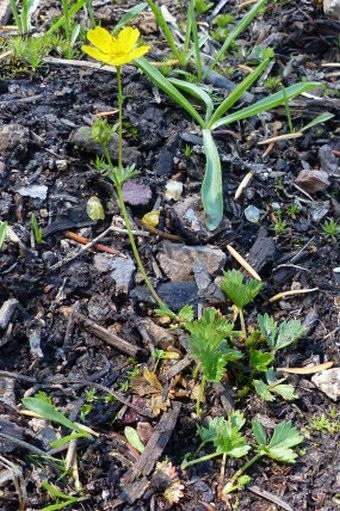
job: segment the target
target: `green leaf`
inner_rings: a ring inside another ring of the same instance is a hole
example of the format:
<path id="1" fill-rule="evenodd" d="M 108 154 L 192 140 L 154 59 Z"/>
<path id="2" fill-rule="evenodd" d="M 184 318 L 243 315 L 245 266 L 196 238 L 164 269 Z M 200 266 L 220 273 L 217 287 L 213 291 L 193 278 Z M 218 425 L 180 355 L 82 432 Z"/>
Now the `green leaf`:
<path id="1" fill-rule="evenodd" d="M 271 59 L 266 59 L 253 71 L 239 84 L 234 88 L 223 102 L 219 106 L 215 111 L 212 116 L 207 126 L 210 127 L 214 125 L 214 123 L 220 119 L 224 113 L 232 107 L 252 85 L 264 71 L 267 67 Z"/>
<path id="2" fill-rule="evenodd" d="M 235 270 L 230 270 L 224 273 L 223 278 L 220 284 L 221 289 L 236 306 L 240 309 L 242 309 L 248 304 L 256 297 L 263 287 L 263 283 L 258 281 L 254 279 L 244 282 L 243 274 L 239 271 Z"/>
<path id="3" fill-rule="evenodd" d="M 237 411 L 228 414 L 228 419 L 219 422 L 216 428 L 216 436 L 213 442 L 218 452 L 226 454 L 230 457 L 238 458 L 246 455 L 250 449 L 246 439 L 240 432 L 241 429 L 245 423 L 244 415 L 241 412 Z"/>
<path id="4" fill-rule="evenodd" d="M 263 380 L 254 380 L 253 379 L 252 384 L 254 387 L 256 392 L 260 397 L 266 401 L 271 402 L 275 400 L 275 397 L 272 395 L 270 386 L 266 384 Z"/>
<path id="5" fill-rule="evenodd" d="M 298 398 L 299 396 L 294 392 L 294 388 L 292 384 L 276 384 L 278 385 L 271 386 L 271 391 L 279 395 L 284 399 L 288 401 L 294 400 Z"/>
<path id="6" fill-rule="evenodd" d="M 146 9 L 147 5 L 145 2 L 143 2 L 127 10 L 115 26 L 115 27 L 112 32 L 112 35 L 115 35 L 124 27 L 135 17 L 141 12 Z"/>
<path id="7" fill-rule="evenodd" d="M 215 417 L 210 420 L 207 428 L 202 426 L 197 425 L 197 431 L 203 445 L 210 442 L 214 442 L 214 440 L 216 437 L 217 433 L 216 433 L 218 428 L 221 428 L 222 424 L 225 420 L 223 417 Z"/>
<path id="8" fill-rule="evenodd" d="M 279 327 L 278 334 L 275 345 L 275 350 L 278 350 L 290 345 L 296 341 L 306 332 L 306 328 L 300 321 L 296 320 L 290 320 L 288 321 L 283 321 Z"/>
<path id="9" fill-rule="evenodd" d="M 8 223 L 5 221 L 4 221 L 0 223 L 0 250 L 6 238 L 7 233 Z"/>
<path id="10" fill-rule="evenodd" d="M 38 414 L 51 421 L 56 422 L 70 429 L 84 434 L 84 436 L 89 437 L 89 434 L 80 427 L 68 419 L 61 413 L 57 411 L 55 407 L 45 400 L 40 398 L 32 397 L 24 398 L 22 400 L 23 405 L 30 410 Z"/>
<path id="11" fill-rule="evenodd" d="M 324 112 L 318 116 L 313 120 L 301 129 L 300 128 L 300 132 L 303 132 L 317 125 L 327 121 L 334 117 L 334 114 L 332 114 L 328 112 Z"/>
<path id="12" fill-rule="evenodd" d="M 262 315 L 258 315 L 258 322 L 261 333 L 265 336 L 266 341 L 269 347 L 274 351 L 281 349 L 288 346 L 297 340 L 305 333 L 306 329 L 299 320 L 295 320 L 283 321 L 279 326 L 272 317 L 267 314 Z"/>
<path id="13" fill-rule="evenodd" d="M 251 352 L 250 359 L 250 364 L 253 369 L 259 371 L 264 372 L 268 369 L 268 365 L 273 361 L 275 357 L 270 353 L 264 352 L 260 350 L 254 350 Z"/>
<path id="14" fill-rule="evenodd" d="M 203 128 L 205 124 L 203 119 L 198 112 L 192 105 L 180 92 L 169 80 L 162 75 L 162 73 L 143 57 L 135 60 L 137 66 L 158 88 L 162 90 L 189 114 L 193 119 L 197 121 L 199 125 Z"/>
<path id="15" fill-rule="evenodd" d="M 85 5 L 87 0 L 79 0 L 68 10 L 68 15 L 70 19 Z M 51 34 L 57 30 L 65 24 L 65 17 L 63 14 L 63 16 L 53 23 L 50 27 L 46 33 L 46 35 L 50 35 Z"/>
<path id="16" fill-rule="evenodd" d="M 189 82 L 181 80 L 174 78 L 170 78 L 169 81 L 179 88 L 183 90 L 192 96 L 198 99 L 204 103 L 206 107 L 206 123 L 210 118 L 214 107 L 213 102 L 211 98 L 203 89 L 203 88 Z"/>
<path id="17" fill-rule="evenodd" d="M 292 426 L 291 420 L 280 424 L 276 427 L 269 443 L 266 447 L 265 454 L 275 460 L 288 463 L 294 463 L 298 455 L 294 452 L 291 448 L 303 442 L 304 438 L 296 428 Z"/>
<path id="18" fill-rule="evenodd" d="M 236 335 L 233 329 L 233 324 L 229 323 L 225 318 L 221 317 L 216 309 L 212 308 L 206 308 L 203 313 L 202 318 L 184 324 L 185 329 L 192 334 L 188 341 L 191 354 L 195 360 L 199 363 L 206 379 L 211 382 L 217 382 L 221 380 L 228 362 L 239 360 L 242 356 L 241 352 L 228 346 L 226 339 Z"/>
<path id="19" fill-rule="evenodd" d="M 255 437 L 258 444 L 262 446 L 262 445 L 266 445 L 267 441 L 267 437 L 264 429 L 262 425 L 258 419 L 253 419 L 252 421 L 252 425 L 253 433 Z"/>
<path id="20" fill-rule="evenodd" d="M 206 166 L 204 178 L 202 185 L 201 192 L 202 200 L 205 213 L 205 219 L 206 225 L 209 230 L 213 230 L 218 227 L 223 217 L 223 195 L 222 180 L 221 163 L 217 148 L 210 130 L 202 129 L 203 139 L 203 144 L 206 161 Z"/>
<path id="21" fill-rule="evenodd" d="M 267 97 L 247 107 L 238 110 L 234 113 L 219 119 L 210 128 L 214 130 L 222 126 L 254 116 L 286 103 L 287 101 L 292 99 L 298 95 L 316 88 L 321 85 L 319 82 L 300 82 Z"/>
<path id="22" fill-rule="evenodd" d="M 145 447 L 140 438 L 136 430 L 130 426 L 126 426 L 124 429 L 124 434 L 127 440 L 138 452 L 142 453 L 145 449 Z"/>

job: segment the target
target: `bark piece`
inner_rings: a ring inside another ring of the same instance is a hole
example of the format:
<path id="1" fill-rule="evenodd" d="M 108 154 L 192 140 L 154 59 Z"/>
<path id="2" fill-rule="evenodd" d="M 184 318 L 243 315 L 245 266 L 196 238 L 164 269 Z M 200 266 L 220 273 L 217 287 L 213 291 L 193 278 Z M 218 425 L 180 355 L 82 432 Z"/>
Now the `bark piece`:
<path id="1" fill-rule="evenodd" d="M 154 432 L 141 456 L 134 467 L 131 478 L 135 479 L 141 475 L 148 476 L 152 471 L 156 463 L 161 455 L 171 436 L 176 425 L 181 406 L 180 402 L 173 402 L 173 408 L 164 414 L 155 428 Z"/>

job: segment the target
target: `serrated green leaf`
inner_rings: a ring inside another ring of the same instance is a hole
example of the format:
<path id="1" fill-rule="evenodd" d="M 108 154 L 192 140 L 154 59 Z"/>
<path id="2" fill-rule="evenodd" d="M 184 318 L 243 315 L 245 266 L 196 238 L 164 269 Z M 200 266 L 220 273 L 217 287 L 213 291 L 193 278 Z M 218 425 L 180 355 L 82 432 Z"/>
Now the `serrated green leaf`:
<path id="1" fill-rule="evenodd" d="M 185 329 L 192 334 L 188 341 L 191 354 L 195 360 L 199 362 L 204 375 L 207 380 L 211 382 L 217 382 L 221 380 L 228 362 L 240 359 L 243 356 L 241 352 L 228 346 L 226 339 L 234 336 L 233 324 L 229 323 L 224 317 L 220 317 L 218 311 L 213 308 L 206 308 L 203 313 L 202 318 L 185 324 Z"/>
<path id="2" fill-rule="evenodd" d="M 234 304 L 240 309 L 242 309 L 253 300 L 259 293 L 263 287 L 263 283 L 253 279 L 244 282 L 243 274 L 239 271 L 235 270 L 231 270 L 224 273 L 223 278 L 220 284 L 222 290 Z"/>
<path id="3" fill-rule="evenodd" d="M 263 399 L 270 402 L 275 400 L 275 397 L 273 396 L 271 392 L 271 388 L 265 382 L 261 380 L 254 380 L 253 379 L 252 384 L 254 387 L 257 394 Z"/>
<path id="4" fill-rule="evenodd" d="M 271 386 L 271 391 L 279 395 L 284 399 L 288 401 L 297 399 L 299 396 L 295 394 L 293 385 L 289 384 L 279 384 L 277 385 Z"/>
<path id="5" fill-rule="evenodd" d="M 294 463 L 297 457 L 297 455 L 291 448 L 301 443 L 304 439 L 304 438 L 296 428 L 292 426 L 291 421 L 287 421 L 280 424 L 275 428 L 271 439 L 269 443 L 266 447 L 266 454 L 270 457 L 278 461 L 282 461 L 288 463 Z"/>
<path id="6" fill-rule="evenodd" d="M 267 438 L 266 433 L 262 425 L 258 419 L 253 419 L 252 424 L 253 433 L 255 437 L 258 444 L 261 445 L 266 445 L 267 441 Z"/>
<path id="7" fill-rule="evenodd" d="M 296 341 L 306 332 L 306 328 L 300 321 L 296 320 L 290 320 L 288 321 L 283 321 L 279 326 L 277 338 L 275 344 L 275 350 L 278 350 L 288 346 Z"/>
<path id="8" fill-rule="evenodd" d="M 214 418 L 210 420 L 207 428 L 202 426 L 197 425 L 197 431 L 203 445 L 209 442 L 213 442 L 216 437 L 216 432 L 218 427 L 221 427 L 221 424 L 226 420 L 222 417 L 214 417 Z"/>
<path id="9" fill-rule="evenodd" d="M 260 330 L 263 336 L 265 336 L 267 343 L 272 350 L 275 345 L 275 341 L 277 333 L 277 324 L 273 317 L 266 313 L 263 315 L 258 315 L 257 319 Z"/>
<path id="10" fill-rule="evenodd" d="M 267 371 L 268 367 L 269 364 L 273 361 L 275 357 L 270 353 L 264 352 L 260 350 L 254 350 L 251 352 L 250 359 L 250 364 L 253 369 L 259 371 L 263 372 Z"/>
<path id="11" fill-rule="evenodd" d="M 228 413 L 228 419 L 219 422 L 216 428 L 216 435 L 214 442 L 217 452 L 229 455 L 227 456 L 238 458 L 246 455 L 250 448 L 245 437 L 240 432 L 240 430 L 246 422 L 244 416 L 240 411 Z"/>

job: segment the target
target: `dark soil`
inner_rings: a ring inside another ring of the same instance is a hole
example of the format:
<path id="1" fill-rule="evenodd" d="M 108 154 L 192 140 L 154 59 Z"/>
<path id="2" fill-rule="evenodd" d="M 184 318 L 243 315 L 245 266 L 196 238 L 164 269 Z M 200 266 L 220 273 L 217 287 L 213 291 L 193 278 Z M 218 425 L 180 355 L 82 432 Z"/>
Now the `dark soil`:
<path id="1" fill-rule="evenodd" d="M 297 463 L 291 466 L 263 460 L 250 469 L 251 485 L 226 502 L 221 500 L 220 461 L 212 460 L 182 472 L 179 467 L 185 453 L 197 449 L 195 402 L 191 396 L 193 363 L 176 372 L 173 368 L 186 354 L 184 333 L 166 329 L 154 315 L 154 305 L 140 277 L 132 272 L 130 280 L 121 275 L 119 262 L 133 258 L 111 185 L 93 169 L 94 154 L 74 142 L 74 134 L 80 126 L 91 126 L 97 113 L 114 111 L 117 106 L 115 73 L 48 61 L 35 72 L 9 57 L 0 60 L 0 216 L 15 234 L 2 246 L 0 284 L 0 378 L 1 438 L 0 509 L 14 511 L 28 502 L 26 509 L 37 510 L 54 502 L 40 484 L 45 479 L 67 494 L 74 494 L 74 478 L 60 478 L 54 466 L 32 452 L 29 445 L 51 454 L 49 442 L 59 428 L 21 414 L 21 399 L 43 390 L 72 421 L 83 422 L 99 434 L 90 440 L 79 440 L 76 449 L 82 498 L 70 509 L 91 511 L 167 509 L 195 510 L 232 509 L 262 511 L 279 509 L 325 511 L 337 510 L 339 490 L 337 431 L 316 431 L 310 421 L 323 414 L 335 423 L 340 417 L 330 418 L 336 403 L 314 385 L 310 375 L 288 375 L 299 397 L 294 401 L 265 402 L 252 393 L 239 400 L 232 379 L 207 387 L 203 424 L 211 417 L 225 415 L 235 405 L 250 420 L 258 416 L 270 430 L 282 420 L 290 420 L 305 436 Z M 254 323 L 257 313 L 271 313 L 277 320 L 300 319 L 309 329 L 298 343 L 282 351 L 275 363 L 276 367 L 301 367 L 332 361 L 337 364 L 340 317 L 340 285 L 333 270 L 340 266 L 339 237 L 327 237 L 322 227 L 328 219 L 340 220 L 339 128 L 335 118 L 304 133 L 303 137 L 275 143 L 269 152 L 257 142 L 275 135 L 275 122 L 281 122 L 280 135 L 288 131 L 283 107 L 222 130 L 216 138 L 223 163 L 225 202 L 225 219 L 216 234 L 189 228 L 177 208 L 189 209 L 188 201 L 200 208 L 198 196 L 205 167 L 199 132 L 184 112 L 161 93 L 133 66 L 124 67 L 126 161 L 137 160 L 139 171 L 137 182 L 147 188 L 137 190 L 138 202 L 129 209 L 137 231 L 138 246 L 147 269 L 160 294 L 175 311 L 189 302 L 197 308 L 211 304 L 230 314 L 228 306 L 206 288 L 202 290 L 191 268 L 186 277 L 168 279 L 159 255 L 166 253 L 167 235 L 179 236 L 185 246 L 219 247 L 227 256 L 222 268 L 209 276 L 211 285 L 224 269 L 241 268 L 225 248 L 230 244 L 258 270 L 265 284 L 260 298 L 246 309 L 247 322 Z M 271 2 L 264 15 L 245 32 L 223 66 L 236 68 L 228 77 L 236 83 L 244 76 L 237 65 L 246 63 L 251 48 L 263 42 L 273 47 L 277 58 L 270 75 L 281 75 L 284 86 L 306 79 L 322 83 L 312 97 L 299 97 L 292 102 L 293 123 L 297 130 L 323 112 L 339 113 L 338 81 L 331 63 L 337 61 L 340 24 L 324 16 L 320 2 Z M 160 361 L 157 371 L 163 401 L 159 410 L 141 381 L 131 380 L 132 370 L 156 367 L 150 350 L 170 347 L 180 359 Z M 143 16 L 137 22 L 144 39 L 154 46 L 148 59 L 160 60 L 166 47 L 151 18 Z M 92 240 L 113 223 L 117 228 L 99 241 L 119 254 L 104 254 L 94 247 L 80 252 L 81 245 L 70 238 L 69 231 Z M 145 459 L 125 441 L 124 428 L 128 425 L 138 429 L 145 441 L 159 440 L 147 452 L 151 459 Z M 105 27 L 113 27 L 127 6 L 101 2 L 94 11 Z M 295 180 L 302 169 L 324 171 L 328 182 L 319 192 L 302 182 L 297 189 Z M 87 200 L 99 196 L 106 211 L 105 221 L 92 222 L 86 214 Z M 149 233 L 138 221 L 152 209 L 160 210 L 159 233 Z M 170 179 L 184 183 L 184 192 L 178 203 L 165 199 L 165 186 Z M 30 222 L 33 213 L 43 230 L 44 243 L 35 245 Z M 289 296 L 268 304 L 267 299 L 282 291 L 316 288 L 313 292 Z M 176 482 L 182 495 L 173 506 L 165 499 L 164 490 Z M 236 189 L 249 170 L 255 175 L 238 200 L 234 199 Z M 246 207 L 255 206 L 261 213 L 257 224 L 246 219 Z M 37 28 L 52 7 L 47 3 L 36 16 Z M 239 465 L 235 460 L 227 466 L 223 486 Z M 259 98 L 268 93 L 260 82 L 250 92 Z M 183 6 L 168 6 L 177 17 L 185 16 Z M 222 11 L 237 14 L 235 2 L 229 1 Z M 88 393 L 94 388 L 96 396 L 91 400 Z M 66 449 L 54 456 L 65 458 Z M 209 10 L 201 19 L 208 23 Z M 13 465 L 18 473 L 13 484 Z M 113 392 L 112 400 L 103 398 Z"/>

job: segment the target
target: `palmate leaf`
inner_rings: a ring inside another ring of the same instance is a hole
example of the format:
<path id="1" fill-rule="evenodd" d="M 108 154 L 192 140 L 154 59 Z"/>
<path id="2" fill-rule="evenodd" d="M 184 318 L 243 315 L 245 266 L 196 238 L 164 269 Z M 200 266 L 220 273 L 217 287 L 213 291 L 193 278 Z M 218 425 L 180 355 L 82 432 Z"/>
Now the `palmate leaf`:
<path id="1" fill-rule="evenodd" d="M 216 448 L 216 451 L 227 455 L 231 457 L 239 458 L 247 454 L 250 448 L 245 437 L 239 432 L 245 423 L 244 415 L 241 412 L 237 411 L 228 414 L 228 419 L 218 422 L 216 429 L 216 436 L 213 442 Z"/>
<path id="2" fill-rule="evenodd" d="M 254 279 L 244 282 L 243 274 L 239 271 L 235 270 L 231 270 L 226 272 L 225 272 L 222 280 L 220 286 L 223 291 L 234 304 L 240 309 L 242 309 L 256 297 L 263 287 L 263 283 L 258 281 Z"/>
<path id="3" fill-rule="evenodd" d="M 274 355 L 270 353 L 264 352 L 260 350 L 252 350 L 250 357 L 250 364 L 253 369 L 262 372 L 264 372 L 268 369 L 268 365 L 274 360 Z"/>
<path id="4" fill-rule="evenodd" d="M 266 454 L 275 460 L 293 464 L 298 456 L 291 448 L 303 442 L 304 438 L 297 429 L 292 425 L 291 420 L 280 424 L 276 427 L 269 443 L 266 447 Z"/>
<path id="5" fill-rule="evenodd" d="M 252 424 L 254 435 L 258 444 L 257 451 L 263 456 L 267 456 L 277 461 L 288 463 L 294 463 L 298 455 L 291 449 L 302 442 L 303 442 L 304 438 L 297 429 L 292 425 L 291 421 L 286 421 L 281 423 L 275 427 L 274 432 L 268 444 L 267 441 L 267 437 L 263 427 L 257 419 L 254 419 Z"/>
<path id="6" fill-rule="evenodd" d="M 269 347 L 274 351 L 281 349 L 288 346 L 297 340 L 305 333 L 306 329 L 300 321 L 294 320 L 284 321 L 278 326 L 277 322 L 275 322 L 273 318 L 267 314 L 262 315 L 258 315 L 258 322 L 261 333 L 265 336 L 266 341 Z"/>

